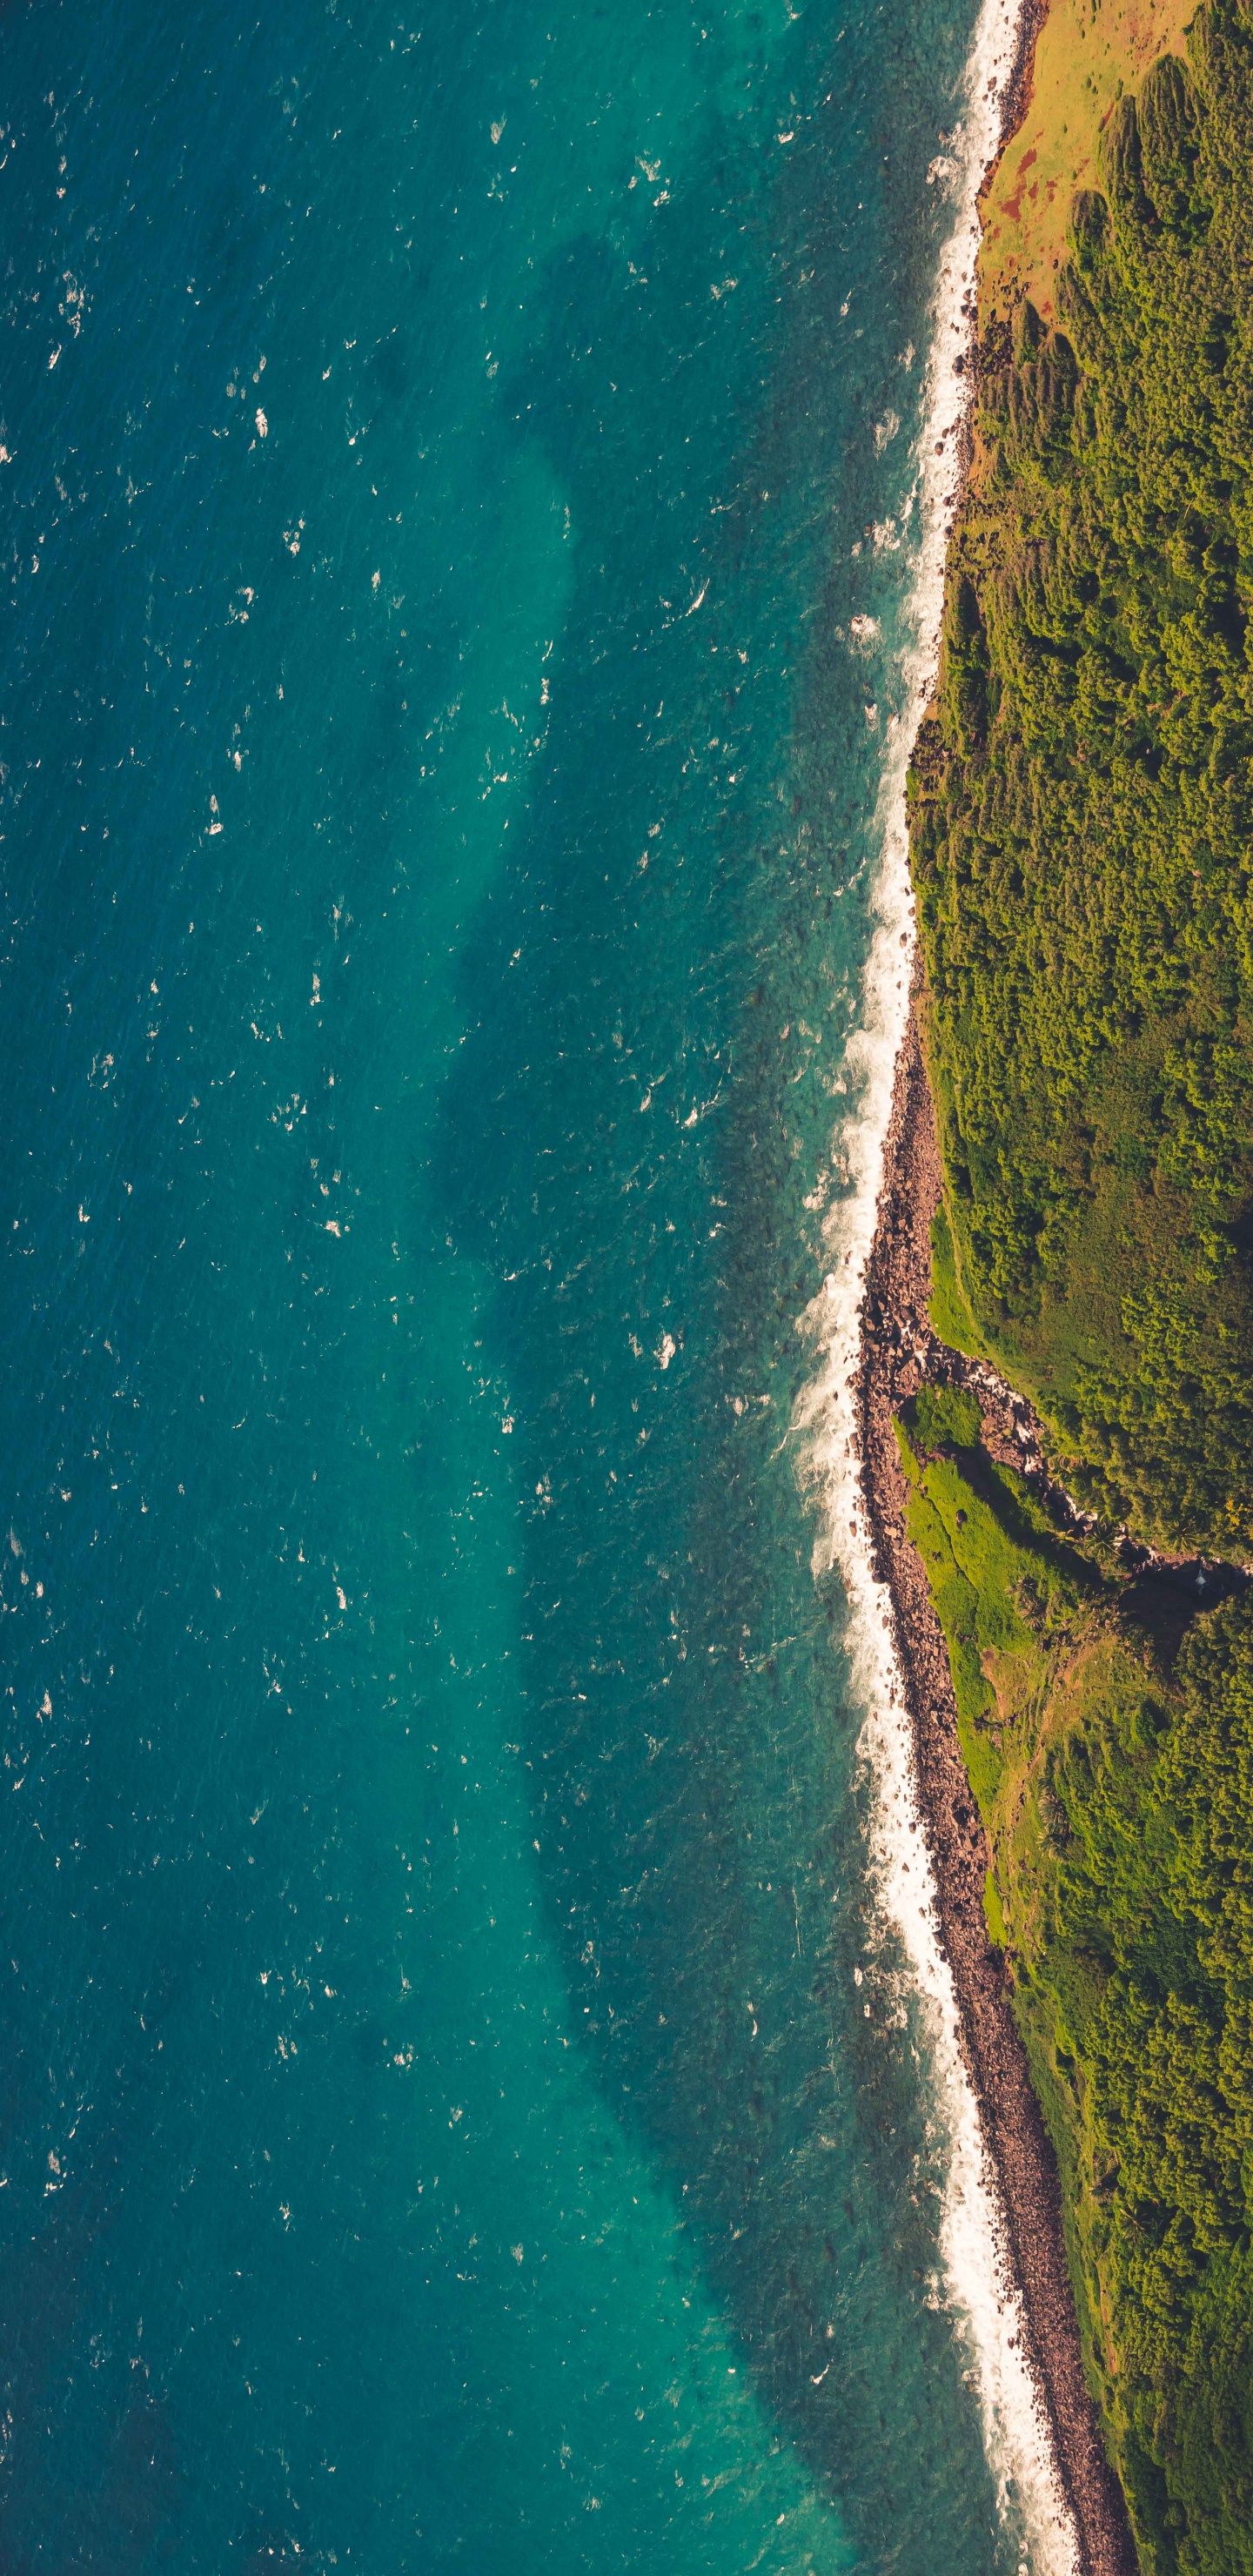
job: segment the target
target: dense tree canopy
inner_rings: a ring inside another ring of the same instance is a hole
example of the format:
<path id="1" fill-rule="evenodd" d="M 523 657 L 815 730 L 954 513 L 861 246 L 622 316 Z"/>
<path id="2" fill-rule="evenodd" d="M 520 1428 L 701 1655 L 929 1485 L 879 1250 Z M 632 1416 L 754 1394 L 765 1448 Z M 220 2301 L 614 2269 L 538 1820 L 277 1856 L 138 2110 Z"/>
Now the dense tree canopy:
<path id="1" fill-rule="evenodd" d="M 1234 1555 L 1253 1554 L 1253 649 L 1253 12 L 1239 0 L 1209 0 L 1189 38 L 1190 68 L 1167 56 L 1115 108 L 1104 133 L 1104 192 L 1077 198 L 1051 332 L 1025 304 L 1011 338 L 981 353 L 972 477 L 950 569 L 938 707 L 920 737 L 913 779 L 913 858 L 930 992 L 929 1044 L 959 1280 L 978 1340 L 1036 1395 L 1075 1483 L 1149 1532 Z"/>
<path id="2" fill-rule="evenodd" d="M 1064 1821 L 1053 1935 L 1038 1960 L 1044 1988 L 1067 1994 L 1074 2083 L 1083 2089 L 1093 2215 L 1090 2236 L 1107 2324 L 1105 2363 L 1129 2493 L 1154 2566 L 1186 2576 L 1248 2576 L 1253 2569 L 1253 1867 L 1253 1619 L 1243 1599 L 1202 1623 L 1182 1655 L 1175 1693 L 1109 1702 L 1100 1722 L 1070 1736 L 1052 1777 Z"/>
<path id="3" fill-rule="evenodd" d="M 1109 1519 L 1240 1562 L 1253 1552 L 1253 0 L 1206 0 L 1181 60 L 1166 56 L 1106 117 L 1100 190 L 1077 197 L 1050 330 L 1029 303 L 980 353 L 971 476 L 950 560 L 938 701 L 921 734 L 912 779 L 912 853 L 928 982 L 926 1038 L 944 1157 L 945 1206 L 937 1225 L 937 1320 L 1035 1395 L 1066 1478 Z M 1253 2576 L 1253 1590 L 1193 1620 L 1182 1650 L 1141 1618 L 1105 1534 L 1059 1549 L 1015 1479 L 972 1452 L 940 1401 L 902 1432 L 911 1520 L 948 1638 L 963 1746 L 993 1847 L 988 1923 L 1010 1950 L 1021 2027 L 1060 2158 L 1071 2264 L 1088 2362 L 1150 2576 Z"/>

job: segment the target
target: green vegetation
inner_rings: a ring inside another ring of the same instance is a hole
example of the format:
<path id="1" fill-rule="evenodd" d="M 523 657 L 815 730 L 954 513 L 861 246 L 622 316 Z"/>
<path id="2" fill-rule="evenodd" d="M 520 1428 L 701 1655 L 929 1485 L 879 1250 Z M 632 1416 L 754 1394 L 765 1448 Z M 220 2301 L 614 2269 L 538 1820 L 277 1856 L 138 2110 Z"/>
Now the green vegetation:
<path id="1" fill-rule="evenodd" d="M 1138 84 L 1162 50 L 1182 48 L 1183 32 L 1194 14 L 1197 0 L 1051 0 L 1033 50 L 1031 82 L 1022 123 L 997 166 L 983 208 L 983 240 L 979 268 L 980 317 L 1006 313 L 1027 292 L 1043 315 L 1053 320 L 1057 275 L 1066 255 L 1065 220 L 1075 189 L 1096 184 L 1100 128 L 1111 101 Z"/>
<path id="2" fill-rule="evenodd" d="M 1022 1481 L 973 1449 L 923 1460 L 917 1424 L 897 1427 L 908 1486 L 908 1526 L 923 1555 L 951 1656 L 963 1749 L 995 1856 L 985 1900 L 990 1933 L 1011 1958 L 1017 2015 L 1063 2176 L 1068 2251 L 1086 2359 L 1128 2500 L 1143 2566 L 1155 2576 L 1253 2576 L 1253 1603 L 1246 1595 L 1193 1619 L 1173 1661 L 1187 1606 L 1128 1580 L 1057 1533 Z"/>
<path id="3" fill-rule="evenodd" d="M 987 1357 L 976 1328 L 957 1272 L 954 1242 L 942 1199 L 936 1210 L 931 1235 L 932 1279 L 930 1314 L 936 1331 L 948 1346 L 971 1357 Z"/>
<path id="4" fill-rule="evenodd" d="M 1047 24 L 1031 118 L 992 189 L 973 468 L 950 563 L 937 706 L 921 733 L 911 783 L 911 845 L 929 987 L 926 1038 L 945 1180 L 933 1234 L 933 1321 L 949 1344 L 989 1357 L 1036 1401 L 1059 1472 L 1100 1514 L 1175 1548 L 1253 1555 L 1253 0 L 1207 0 L 1186 39 L 1135 84 L 1130 61 L 1180 37 L 1175 0 L 1114 17 L 1105 1 L 1060 0 Z M 1162 1582 L 1131 1584 L 1107 1545 L 1059 1535 L 1018 1478 L 990 1463 L 948 1390 L 922 1391 L 899 1428 L 909 1516 L 948 1642 L 963 1753 L 993 1847 L 986 1919 L 1012 1970 L 1016 2012 L 1059 2161 L 1081 2340 L 1147 2576 L 1253 2576 L 1253 1592 L 1198 1615 Z M 1057 184 L 1088 163 L 1101 127 L 1100 183 L 1073 198 L 1066 260 L 1054 246 Z"/>
<path id="5" fill-rule="evenodd" d="M 944 1448 L 970 1449 L 979 1446 L 981 1434 L 980 1406 L 974 1395 L 957 1387 L 923 1385 L 908 1408 L 908 1418 L 918 1444 L 928 1452 Z"/>
<path id="6" fill-rule="evenodd" d="M 1051 331 L 1028 302 L 984 358 L 978 395 L 976 465 L 951 564 L 938 709 L 920 737 L 913 778 L 913 858 L 931 999 L 928 1047 L 944 1159 L 947 1260 L 939 1266 L 937 1311 L 1034 1397 L 1069 1482 L 1100 1510 L 1157 1538 L 1227 1554 L 1253 1553 L 1253 659 L 1248 637 L 1253 593 L 1253 10 L 1241 0 L 1209 0 L 1188 36 L 1190 70 L 1169 54 L 1114 109 L 1103 132 L 1103 192 L 1077 196 Z"/>

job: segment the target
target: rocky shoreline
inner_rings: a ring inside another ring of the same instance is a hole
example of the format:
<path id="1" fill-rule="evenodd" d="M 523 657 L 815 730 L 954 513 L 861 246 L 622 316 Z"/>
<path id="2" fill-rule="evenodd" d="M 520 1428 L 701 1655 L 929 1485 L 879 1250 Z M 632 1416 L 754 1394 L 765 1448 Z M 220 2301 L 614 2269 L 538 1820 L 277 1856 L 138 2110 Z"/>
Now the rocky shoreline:
<path id="1" fill-rule="evenodd" d="M 1058 2172 L 1012 2013 L 1010 1975 L 988 1932 L 982 1899 L 991 1853 L 961 1753 L 948 1655 L 921 1557 L 905 1533 L 905 1485 L 892 1418 L 925 1378 L 959 1380 L 979 1394 L 985 1443 L 993 1455 L 1043 1479 L 1037 1425 L 1031 1408 L 988 1369 L 944 1349 L 930 1324 L 931 1226 L 940 1193 L 940 1159 L 922 1042 L 923 980 L 919 959 L 895 1077 L 873 1244 L 863 1294 L 857 1405 L 861 1474 L 878 1575 L 887 1588 L 915 1753 L 919 1806 L 934 1873 L 940 1941 L 953 1979 L 964 2063 L 977 2100 L 1003 2228 L 1002 2254 L 1021 2300 L 1032 2376 L 1075 2527 L 1081 2576 L 1137 2576 L 1137 2559 L 1118 2481 L 1109 2464 L 1084 2372 L 1076 2313 L 1067 2270 Z M 1014 63 L 1003 96 L 998 162 L 1023 120 L 1031 98 L 1035 43 L 1049 0 L 1023 0 Z M 969 471 L 973 421 L 968 407 L 961 436 L 963 469 Z M 981 353 L 976 326 L 969 379 L 977 383 Z"/>
<path id="2" fill-rule="evenodd" d="M 1015 57 L 1003 96 L 1000 140 L 996 160 L 985 175 L 981 196 L 986 194 L 1001 157 L 1022 125 L 1031 102 L 1035 44 L 1048 10 L 1049 0 L 1022 0 Z"/>
<path id="3" fill-rule="evenodd" d="M 875 1234 L 864 1294 L 858 1400 L 862 1476 L 880 1576 L 888 1588 L 915 1745 L 920 1805 L 935 1876 L 940 1936 L 954 1981 L 965 2061 L 999 2188 L 1007 2260 L 1022 2298 L 1035 2384 L 1050 2425 L 1058 2468 L 1076 2523 L 1083 2576 L 1135 2576 L 1136 2560 L 1119 2485 L 1108 2463 L 1086 2381 L 1064 2249 L 1059 2179 L 1011 2010 L 1009 1974 L 987 1931 L 982 1898 L 991 1853 L 962 1759 L 947 1652 L 922 1561 L 905 1531 L 905 1488 L 892 1418 L 940 1356 L 929 1318 L 931 1224 L 940 1189 L 939 1154 L 921 1039 L 921 983 L 916 979 L 908 1026 L 898 1059 Z M 1023 1460 L 1023 1430 L 1011 1397 L 991 1407 L 989 1446 L 1015 1442 L 1017 1463 Z"/>

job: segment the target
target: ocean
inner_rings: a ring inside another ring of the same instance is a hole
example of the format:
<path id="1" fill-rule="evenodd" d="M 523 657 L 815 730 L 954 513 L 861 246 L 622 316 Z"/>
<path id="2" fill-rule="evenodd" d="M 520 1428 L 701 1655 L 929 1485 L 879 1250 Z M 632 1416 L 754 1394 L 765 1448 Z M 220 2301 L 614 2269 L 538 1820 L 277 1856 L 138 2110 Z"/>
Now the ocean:
<path id="1" fill-rule="evenodd" d="M 0 1451 L 5 1476 L 0 2107 L 0 2563 L 6 2575 L 345 2568 L 366 2575 L 1007 2576 L 1059 2566 L 939 1963 L 900 1911 L 905 1749 L 863 1536 L 832 1525 L 850 1303 L 825 1286 L 866 1237 L 909 913 L 885 860 L 943 529 L 934 445 L 936 287 L 988 104 L 968 105 L 973 0 L 684 8 L 215 1 L 95 12 L 26 0 L 3 19 L 1 485 L 10 601 L 0 771 L 4 1069 Z"/>

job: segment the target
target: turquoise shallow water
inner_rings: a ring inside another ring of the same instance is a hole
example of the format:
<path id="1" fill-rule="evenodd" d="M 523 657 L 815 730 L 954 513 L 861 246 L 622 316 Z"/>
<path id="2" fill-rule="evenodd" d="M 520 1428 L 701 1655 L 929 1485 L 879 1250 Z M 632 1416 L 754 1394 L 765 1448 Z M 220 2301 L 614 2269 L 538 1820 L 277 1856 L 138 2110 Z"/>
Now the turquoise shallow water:
<path id="1" fill-rule="evenodd" d="M 937 2162 L 924 2051 L 866 2012 L 864 1803 L 837 1594 L 816 1589 L 787 1423 L 808 1360 L 795 1321 L 821 1277 L 820 1219 L 867 934 L 872 820 L 908 568 L 898 535 L 942 212 L 926 187 L 971 33 L 966 7 L 491 8 L 147 8 L 18 7 L 5 16 L 3 494 L 10 592 L 3 748 L 2 1440 L 5 1479 L 0 2563 L 7 2570 L 673 2571 L 972 2576 L 1018 2560 L 998 2530 L 962 2344 L 936 2287 Z"/>

